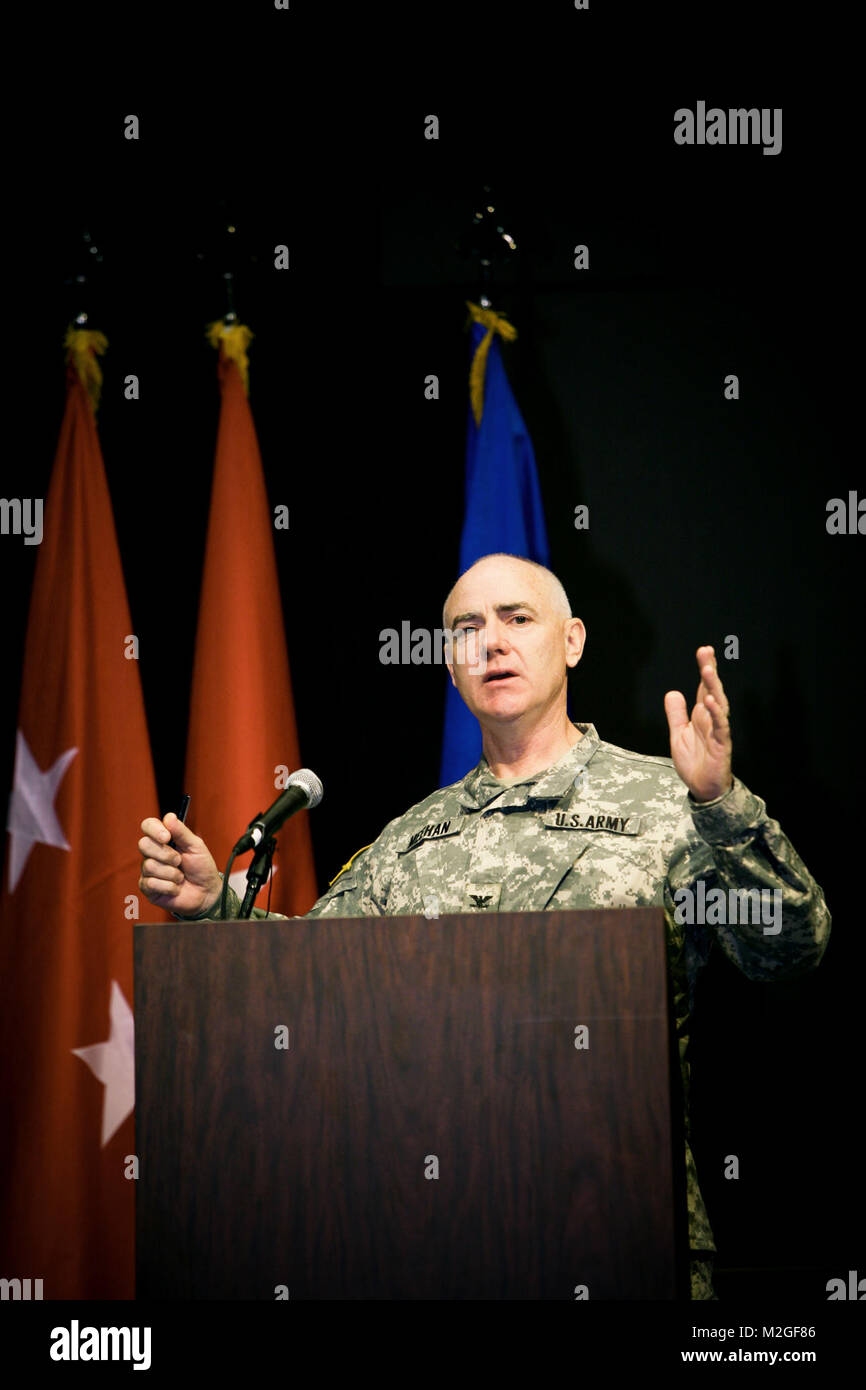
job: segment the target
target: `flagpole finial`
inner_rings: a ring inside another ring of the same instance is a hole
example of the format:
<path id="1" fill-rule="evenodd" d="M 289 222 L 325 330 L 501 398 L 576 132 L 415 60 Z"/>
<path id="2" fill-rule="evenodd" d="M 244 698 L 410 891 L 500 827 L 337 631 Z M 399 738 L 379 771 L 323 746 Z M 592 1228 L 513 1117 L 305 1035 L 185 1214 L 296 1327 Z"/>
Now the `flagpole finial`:
<path id="1" fill-rule="evenodd" d="M 94 289 L 96 282 L 94 268 L 103 263 L 103 253 L 94 242 L 89 228 L 82 228 L 76 240 L 76 248 L 70 257 L 71 263 L 70 274 L 65 277 L 64 284 L 72 288 L 67 305 L 67 322 L 73 322 L 79 329 L 85 329 L 94 310 Z"/>
<path id="2" fill-rule="evenodd" d="M 226 288 L 226 293 L 227 309 L 223 321 L 227 327 L 237 323 L 238 319 L 234 304 L 234 275 L 233 271 L 225 271 L 223 277 Z M 233 231 L 233 226 L 228 230 Z"/>
<path id="3" fill-rule="evenodd" d="M 103 253 L 92 237 L 90 228 L 79 224 L 79 229 L 70 258 L 70 273 L 64 278 L 64 285 L 70 287 L 67 303 L 67 326 L 64 343 L 68 380 L 78 380 L 85 390 L 94 414 L 98 411 L 103 381 L 102 369 L 97 359 L 106 352 L 108 341 L 104 334 L 92 327 L 93 323 L 98 322 L 101 311 L 98 295 L 99 273 L 97 269 L 103 262 Z"/>
<path id="4" fill-rule="evenodd" d="M 233 217 L 227 199 L 223 197 L 217 200 L 207 215 L 208 226 L 195 252 L 195 258 L 207 280 L 207 298 L 218 297 L 216 312 L 221 314 L 219 322 L 225 330 L 230 330 L 241 326 L 238 303 L 238 284 L 243 286 L 250 267 L 257 263 L 258 256 L 244 233 L 243 223 L 238 224 Z M 214 289 L 217 279 L 221 285 L 221 290 Z"/>
<path id="5" fill-rule="evenodd" d="M 477 299 L 482 308 L 493 311 L 492 293 L 494 274 L 508 263 L 517 249 L 517 242 L 513 232 L 512 220 L 490 184 L 484 183 L 475 201 L 471 223 L 458 242 L 458 248 L 463 254 L 472 258 L 477 263 L 478 283 Z"/>

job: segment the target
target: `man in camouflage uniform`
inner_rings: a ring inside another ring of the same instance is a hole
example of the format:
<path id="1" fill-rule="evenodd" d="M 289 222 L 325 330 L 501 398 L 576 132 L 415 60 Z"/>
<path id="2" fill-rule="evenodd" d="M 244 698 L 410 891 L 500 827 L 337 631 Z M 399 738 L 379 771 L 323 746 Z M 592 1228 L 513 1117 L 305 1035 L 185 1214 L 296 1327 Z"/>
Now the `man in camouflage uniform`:
<path id="1" fill-rule="evenodd" d="M 461 577 L 445 604 L 444 624 L 456 637 L 451 678 L 482 726 L 484 755 L 463 781 L 438 790 L 386 826 L 376 841 L 353 857 L 306 916 L 365 916 L 580 909 L 664 905 L 686 1113 L 686 1158 L 692 1299 L 713 1299 L 712 1270 L 715 1246 L 689 1143 L 687 1049 L 696 978 L 714 942 L 753 981 L 787 978 L 815 967 L 826 946 L 831 924 L 823 894 L 764 803 L 732 775 L 729 710 L 711 647 L 697 649 L 701 679 L 691 720 L 681 692 L 665 695 L 672 758 L 640 755 L 605 742 L 591 723 L 571 723 L 566 716 L 566 671 L 578 663 L 587 637 L 583 623 L 572 616 L 563 588 L 548 570 L 514 556 L 485 556 Z M 223 880 L 203 841 L 171 815 L 143 821 L 141 891 L 183 920 L 216 917 Z M 240 902 L 229 888 L 226 916 L 236 917 Z M 758 890 L 750 903 L 732 901 L 741 890 Z"/>

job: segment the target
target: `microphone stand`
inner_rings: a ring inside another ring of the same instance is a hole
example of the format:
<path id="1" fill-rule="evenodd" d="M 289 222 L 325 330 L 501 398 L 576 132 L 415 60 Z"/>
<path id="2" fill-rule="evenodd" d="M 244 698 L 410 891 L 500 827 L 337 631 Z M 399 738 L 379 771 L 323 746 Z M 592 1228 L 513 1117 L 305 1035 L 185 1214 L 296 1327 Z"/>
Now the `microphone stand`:
<path id="1" fill-rule="evenodd" d="M 247 886 L 244 898 L 238 915 L 239 919 L 249 919 L 255 899 L 261 887 L 268 877 L 271 867 L 271 862 L 276 846 L 276 836 L 271 836 L 264 839 L 259 846 L 256 854 L 247 872 Z"/>

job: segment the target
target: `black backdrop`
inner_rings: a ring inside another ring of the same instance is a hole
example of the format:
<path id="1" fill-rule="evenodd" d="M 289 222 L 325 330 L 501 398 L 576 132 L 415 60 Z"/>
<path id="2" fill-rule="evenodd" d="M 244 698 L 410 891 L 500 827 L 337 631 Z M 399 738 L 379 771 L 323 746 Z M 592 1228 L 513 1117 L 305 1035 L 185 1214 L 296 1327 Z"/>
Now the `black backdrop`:
<path id="1" fill-rule="evenodd" d="M 15 204 L 15 371 L 6 424 L 22 423 L 3 463 L 3 496 L 45 496 L 64 400 L 63 331 L 82 304 L 109 341 L 99 426 L 136 634 L 162 811 L 181 792 L 189 687 L 218 403 L 215 360 L 203 327 L 227 309 L 222 271 L 233 269 L 238 315 L 252 328 L 251 395 L 271 502 L 290 506 L 290 531 L 274 533 L 303 759 L 323 777 L 327 796 L 311 821 L 319 883 L 437 782 L 445 675 L 440 668 L 381 666 L 378 633 L 403 621 L 438 628 L 442 597 L 455 579 L 462 512 L 468 347 L 465 300 L 478 298 L 477 266 L 456 247 L 488 182 L 520 249 L 495 276 L 491 297 L 520 333 L 503 358 L 534 443 L 555 568 L 590 634 L 571 687 L 572 716 L 593 721 L 604 739 L 649 753 L 669 753 L 662 697 L 669 687 L 695 694 L 695 647 L 738 635 L 740 660 L 721 663 L 733 711 L 734 769 L 768 804 L 827 893 L 835 931 L 822 967 L 805 981 L 753 985 L 717 956 L 700 985 L 693 1055 L 695 1150 L 720 1252 L 720 1289 L 823 1296 L 826 1279 L 863 1265 L 857 995 L 863 958 L 858 859 L 862 663 L 861 537 L 826 534 L 826 501 L 866 485 L 854 412 L 858 386 L 848 333 L 859 248 L 845 147 L 805 93 L 791 101 L 764 86 L 662 80 L 650 90 L 584 86 L 539 102 L 512 83 L 509 98 L 455 97 L 453 79 L 383 101 L 322 93 L 313 105 L 287 88 L 276 107 L 259 99 L 214 123 L 155 96 L 90 110 L 85 148 L 74 128 L 57 140 L 57 110 L 32 111 L 16 157 L 22 192 Z M 713 105 L 784 107 L 783 152 L 775 158 L 753 148 L 677 148 L 672 111 L 701 97 Z M 7 706 L 0 732 L 0 784 L 11 782 L 18 680 L 36 548 L 1 537 Z M 63 283 L 81 267 L 84 226 L 104 256 L 82 288 Z M 138 143 L 123 140 L 123 117 L 131 109 L 143 123 Z M 723 1181 L 724 1155 L 740 1155 L 741 1180 Z M 273 270 L 273 246 L 290 245 L 291 270 Z M 123 400 L 123 377 L 140 375 L 141 401 Z M 589 244 L 590 271 L 571 268 L 575 244 Z M 440 140 L 423 140 L 423 118 L 440 116 Z M 723 378 L 739 375 L 741 400 L 724 400 Z M 440 376 L 441 400 L 423 399 L 427 374 Z M 588 533 L 572 526 L 577 503 L 590 506 Z"/>

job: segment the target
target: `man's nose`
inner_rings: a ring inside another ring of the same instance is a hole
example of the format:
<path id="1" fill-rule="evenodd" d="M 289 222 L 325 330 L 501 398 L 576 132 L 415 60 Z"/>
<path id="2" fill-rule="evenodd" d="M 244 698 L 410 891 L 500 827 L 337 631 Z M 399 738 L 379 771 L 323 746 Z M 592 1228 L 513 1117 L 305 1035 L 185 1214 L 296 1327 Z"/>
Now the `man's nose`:
<path id="1" fill-rule="evenodd" d="M 487 652 L 491 654 L 511 651 L 507 626 L 500 619 L 494 619 L 487 624 L 483 631 L 482 640 Z"/>

